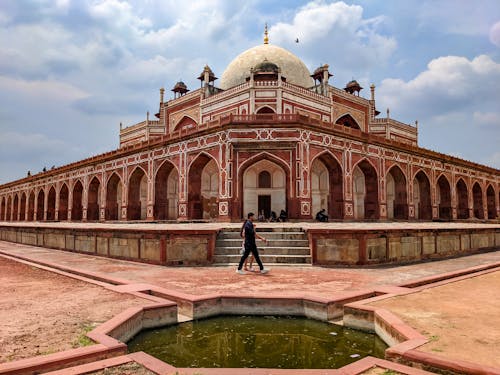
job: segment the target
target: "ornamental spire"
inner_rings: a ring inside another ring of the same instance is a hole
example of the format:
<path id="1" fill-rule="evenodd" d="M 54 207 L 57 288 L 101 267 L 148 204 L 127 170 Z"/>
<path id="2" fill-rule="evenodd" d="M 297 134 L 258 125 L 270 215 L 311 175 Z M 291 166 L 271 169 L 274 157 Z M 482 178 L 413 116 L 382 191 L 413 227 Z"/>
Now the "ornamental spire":
<path id="1" fill-rule="evenodd" d="M 268 33 L 268 29 L 267 22 L 265 23 L 264 38 L 264 44 L 268 44 L 269 42 Z"/>

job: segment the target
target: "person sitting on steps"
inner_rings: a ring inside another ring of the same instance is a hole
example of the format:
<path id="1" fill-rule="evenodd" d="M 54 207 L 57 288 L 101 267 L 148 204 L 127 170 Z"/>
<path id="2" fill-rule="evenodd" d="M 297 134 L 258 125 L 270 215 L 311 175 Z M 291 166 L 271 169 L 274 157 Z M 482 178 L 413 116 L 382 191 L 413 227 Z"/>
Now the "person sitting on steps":
<path id="1" fill-rule="evenodd" d="M 321 209 L 316 215 L 316 220 L 322 222 L 328 222 L 328 216 L 325 209 Z"/>

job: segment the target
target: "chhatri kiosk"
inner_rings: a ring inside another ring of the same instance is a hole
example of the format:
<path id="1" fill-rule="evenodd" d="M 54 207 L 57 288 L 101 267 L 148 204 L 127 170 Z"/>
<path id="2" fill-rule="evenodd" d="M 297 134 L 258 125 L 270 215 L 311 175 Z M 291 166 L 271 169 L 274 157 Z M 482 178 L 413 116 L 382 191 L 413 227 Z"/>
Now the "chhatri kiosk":
<path id="1" fill-rule="evenodd" d="M 354 79 L 343 88 L 334 87 L 329 65 L 318 66 L 312 73 L 299 58 L 283 48 L 269 44 L 267 29 L 263 43 L 242 53 L 233 60 L 218 79 L 207 65 L 200 74 L 201 87 L 190 91 L 182 81 L 173 87 L 174 99 L 164 101 L 164 88 L 160 89 L 159 111 L 153 118 L 128 127 L 120 127 L 120 147 L 116 150 L 5 184 L 0 186 L 0 221 L 87 221 L 180 220 L 240 221 L 249 210 L 270 216 L 271 212 L 285 210 L 291 220 L 311 221 L 318 210 L 325 209 L 332 220 L 416 220 L 497 219 L 499 214 L 500 174 L 499 170 L 418 147 L 418 124 L 409 125 L 380 114 L 376 109 L 375 86 L 371 84 L 369 100 L 359 96 L 362 87 Z"/>

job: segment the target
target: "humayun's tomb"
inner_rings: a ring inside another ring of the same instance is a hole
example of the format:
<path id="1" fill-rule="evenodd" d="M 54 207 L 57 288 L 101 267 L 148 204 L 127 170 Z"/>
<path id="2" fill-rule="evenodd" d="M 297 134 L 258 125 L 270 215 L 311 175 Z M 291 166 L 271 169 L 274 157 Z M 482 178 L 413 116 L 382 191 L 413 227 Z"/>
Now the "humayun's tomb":
<path id="1" fill-rule="evenodd" d="M 159 111 L 154 117 L 128 127 L 120 127 L 120 148 L 67 165 L 33 175 L 0 186 L 0 220 L 7 221 L 190 221 L 195 220 L 240 221 L 249 210 L 270 216 L 271 212 L 285 210 L 292 221 L 309 221 L 322 208 L 326 209 L 331 220 L 441 220 L 472 219 L 495 220 L 499 217 L 500 170 L 418 147 L 418 124 L 410 125 L 380 114 L 376 107 L 375 86 L 370 85 L 370 100 L 358 95 L 362 88 L 354 79 L 343 88 L 331 86 L 332 76 L 328 65 L 320 66 L 311 73 L 299 58 L 285 49 L 269 44 L 266 30 L 264 43 L 242 53 L 230 63 L 219 80 L 207 65 L 200 74 L 201 87 L 190 91 L 183 82 L 175 83 L 173 100 L 164 101 L 164 88 L 160 89 Z"/>

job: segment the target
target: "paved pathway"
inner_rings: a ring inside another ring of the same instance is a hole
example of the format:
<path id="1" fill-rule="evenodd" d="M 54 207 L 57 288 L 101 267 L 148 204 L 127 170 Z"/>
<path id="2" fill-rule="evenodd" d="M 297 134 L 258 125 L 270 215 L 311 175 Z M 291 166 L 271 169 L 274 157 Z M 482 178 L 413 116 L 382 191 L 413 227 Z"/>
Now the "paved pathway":
<path id="1" fill-rule="evenodd" d="M 330 298 L 349 292 L 365 290 L 384 285 L 395 285 L 412 280 L 466 268 L 500 261 L 500 250 L 491 252 L 444 260 L 417 263 L 401 266 L 384 266 L 369 268 L 280 267 L 276 267 L 267 275 L 252 273 L 245 275 L 236 275 L 234 267 L 169 267 L 132 262 L 31 246 L 0 241 L 0 253 L 22 256 L 40 262 L 45 262 L 105 276 L 128 280 L 132 283 L 147 283 L 193 295 L 200 295 L 221 292 L 227 293 L 236 292 L 248 294 L 272 292 L 283 294 L 297 293 Z"/>

